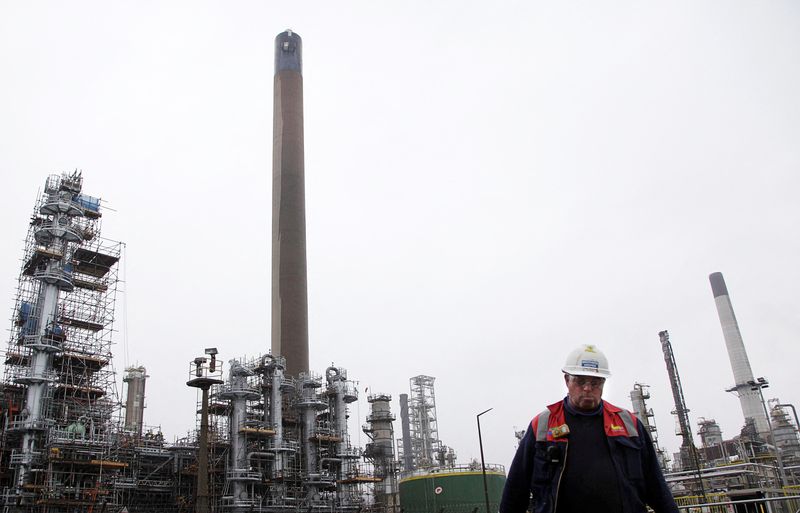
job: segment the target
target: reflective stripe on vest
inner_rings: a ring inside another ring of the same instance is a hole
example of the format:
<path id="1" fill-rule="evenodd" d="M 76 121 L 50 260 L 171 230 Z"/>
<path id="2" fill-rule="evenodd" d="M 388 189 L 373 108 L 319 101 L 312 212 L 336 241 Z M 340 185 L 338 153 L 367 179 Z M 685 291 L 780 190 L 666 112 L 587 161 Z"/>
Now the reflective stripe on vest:
<path id="1" fill-rule="evenodd" d="M 547 439 L 548 428 L 549 418 L 551 413 L 549 409 L 545 409 L 544 411 L 537 416 L 538 421 L 537 428 L 535 435 L 535 441 L 542 441 Z"/>
<path id="2" fill-rule="evenodd" d="M 618 414 L 621 419 L 629 437 L 638 437 L 638 432 L 635 425 L 632 415 L 628 410 L 623 409 L 618 412 Z"/>

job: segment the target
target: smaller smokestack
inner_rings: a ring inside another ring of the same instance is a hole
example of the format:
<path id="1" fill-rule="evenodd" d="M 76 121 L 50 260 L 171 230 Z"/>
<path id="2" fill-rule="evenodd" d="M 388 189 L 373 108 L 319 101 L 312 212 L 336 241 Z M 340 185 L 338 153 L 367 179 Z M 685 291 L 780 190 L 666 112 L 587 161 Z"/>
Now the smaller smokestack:
<path id="1" fill-rule="evenodd" d="M 411 440 L 410 429 L 409 409 L 408 402 L 408 394 L 399 394 L 402 435 L 403 459 L 403 468 L 406 472 L 414 470 L 413 451 Z"/>

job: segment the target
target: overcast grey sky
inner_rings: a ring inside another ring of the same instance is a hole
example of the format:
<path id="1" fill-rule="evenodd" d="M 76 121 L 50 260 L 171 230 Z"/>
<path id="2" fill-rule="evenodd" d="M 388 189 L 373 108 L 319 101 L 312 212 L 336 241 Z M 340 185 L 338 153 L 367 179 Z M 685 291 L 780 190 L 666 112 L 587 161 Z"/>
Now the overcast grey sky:
<path id="1" fill-rule="evenodd" d="M 607 353 L 614 373 L 604 397 L 630 409 L 629 392 L 636 381 L 649 384 L 662 443 L 677 451 L 668 380 L 657 333 L 669 329 L 692 418 L 716 418 L 727 438 L 738 434 L 743 420 L 737 399 L 723 390 L 734 383 L 707 275 L 723 271 L 755 374 L 772 381 L 765 395 L 797 404 L 798 394 L 798 175 L 800 160 L 800 2 L 785 1 L 558 2 L 268 2 L 262 1 L 0 2 L 0 11 L 0 169 L 5 199 L 0 204 L 0 305 L 10 316 L 23 239 L 37 192 L 48 174 L 82 168 L 87 192 L 108 202 L 103 235 L 128 244 L 121 270 L 126 279 L 127 324 L 119 304 L 115 367 L 143 364 L 150 374 L 145 421 L 162 426 L 169 439 L 194 427 L 195 392 L 185 386 L 189 360 L 216 345 L 224 359 L 264 352 L 269 348 L 270 233 L 273 37 L 290 27 L 304 40 L 306 168 L 311 363 L 320 373 L 333 361 L 364 387 L 397 395 L 408 391 L 409 376 L 435 375 L 440 437 L 465 460 L 479 456 L 474 414 L 493 407 L 482 419 L 487 460 L 508 465 L 515 449 L 513 430 L 565 393 L 559 370 L 568 351 L 580 343 L 596 343 Z M 368 406 L 353 404 L 354 427 L 362 423 Z"/>

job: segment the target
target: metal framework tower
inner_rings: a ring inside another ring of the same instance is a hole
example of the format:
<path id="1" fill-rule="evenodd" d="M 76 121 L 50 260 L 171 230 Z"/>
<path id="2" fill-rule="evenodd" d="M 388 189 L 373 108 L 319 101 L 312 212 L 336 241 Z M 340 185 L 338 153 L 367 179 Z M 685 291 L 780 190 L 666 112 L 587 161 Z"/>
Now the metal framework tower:
<path id="1" fill-rule="evenodd" d="M 453 465 L 456 457 L 452 449 L 442 444 L 439 438 L 434 389 L 435 377 L 421 375 L 410 378 L 410 387 L 411 395 L 408 405 L 409 435 L 411 454 L 409 459 L 405 441 L 403 439 L 403 448 L 400 458 L 404 462 L 410 459 L 411 467 L 404 463 L 404 471 L 441 466 Z M 403 427 L 405 439 L 405 424 Z"/>
<path id="2" fill-rule="evenodd" d="M 410 379 L 411 401 L 410 406 L 412 449 L 416 468 L 435 466 L 436 460 L 436 454 L 441 444 L 438 434 L 438 423 L 436 411 L 434 384 L 435 377 L 420 375 Z"/>
<path id="3" fill-rule="evenodd" d="M 693 440 L 688 415 L 689 410 L 686 406 L 676 362 L 673 353 L 668 331 L 659 331 L 659 336 L 669 377 L 676 409 L 672 413 L 677 417 L 680 430 L 677 434 L 682 437 L 681 456 L 681 464 L 684 468 L 696 470 L 698 478 L 697 483 L 703 496 L 705 496 L 705 488 L 700 473 L 700 461 L 698 452 Z M 691 466 L 686 465 L 687 461 L 691 462 Z"/>

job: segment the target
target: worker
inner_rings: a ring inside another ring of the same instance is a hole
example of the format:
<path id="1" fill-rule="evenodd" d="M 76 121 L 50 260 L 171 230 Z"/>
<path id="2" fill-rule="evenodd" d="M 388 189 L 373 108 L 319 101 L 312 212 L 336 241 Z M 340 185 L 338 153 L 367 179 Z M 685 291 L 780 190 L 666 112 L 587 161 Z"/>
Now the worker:
<path id="1" fill-rule="evenodd" d="M 678 509 L 661 471 L 649 433 L 632 413 L 602 400 L 603 386 L 610 375 L 607 357 L 594 345 L 583 345 L 570 353 L 562 370 L 568 392 L 564 399 L 549 406 L 533 419 L 520 443 L 510 468 L 499 509 L 499 513 L 584 513 L 589 511 L 601 513 L 645 513 L 647 505 L 657 513 L 678 513 Z"/>

